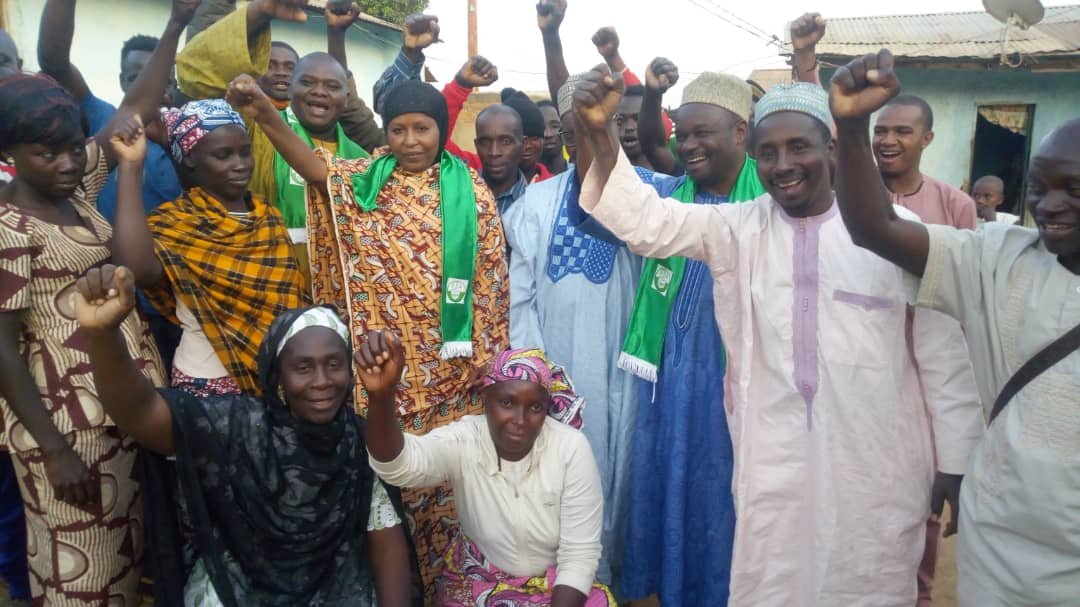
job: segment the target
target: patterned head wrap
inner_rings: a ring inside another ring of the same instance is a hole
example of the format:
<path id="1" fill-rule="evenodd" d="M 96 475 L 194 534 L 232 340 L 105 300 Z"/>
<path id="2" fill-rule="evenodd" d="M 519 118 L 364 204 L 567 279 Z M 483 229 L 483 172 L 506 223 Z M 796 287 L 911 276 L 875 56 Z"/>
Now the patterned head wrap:
<path id="1" fill-rule="evenodd" d="M 280 355 L 289 341 L 305 329 L 313 327 L 323 327 L 331 330 L 340 336 L 348 347 L 350 341 L 349 330 L 339 317 L 335 311 L 327 307 L 318 306 L 307 309 L 292 321 L 276 348 L 276 354 Z"/>
<path id="2" fill-rule="evenodd" d="M 178 109 L 174 108 L 162 110 L 162 119 L 168 132 L 171 153 L 175 161 L 179 163 L 190 154 L 191 150 L 211 132 L 221 126 L 234 125 L 246 130 L 246 125 L 242 117 L 223 99 L 208 99 L 190 102 Z"/>
<path id="3" fill-rule="evenodd" d="M 536 348 L 506 350 L 495 357 L 477 380 L 476 393 L 481 393 L 492 385 L 506 381 L 519 380 L 534 383 L 546 389 L 551 397 L 549 416 L 560 422 L 575 428 L 581 428 L 584 398 L 577 395 L 569 378 L 562 367 L 548 360 L 544 352 Z"/>
<path id="4" fill-rule="evenodd" d="M 557 99 L 558 109 L 560 117 L 565 115 L 571 111 L 573 106 L 573 97 L 577 84 L 582 78 L 584 74 L 572 74 L 567 80 L 559 89 L 557 93 Z"/>
<path id="5" fill-rule="evenodd" d="M 755 108 L 755 127 L 771 114 L 788 111 L 803 113 L 819 121 L 832 131 L 834 126 L 830 109 L 828 93 L 820 86 L 808 83 L 777 84 L 758 102 Z"/>

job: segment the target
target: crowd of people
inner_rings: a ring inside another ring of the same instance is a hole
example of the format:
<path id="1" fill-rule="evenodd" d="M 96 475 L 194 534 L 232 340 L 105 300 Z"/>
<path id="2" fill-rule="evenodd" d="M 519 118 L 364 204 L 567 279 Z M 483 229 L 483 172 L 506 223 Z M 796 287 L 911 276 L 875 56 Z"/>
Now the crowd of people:
<path id="1" fill-rule="evenodd" d="M 540 0 L 536 7 L 550 98 L 538 102 L 511 88 L 477 115 L 474 153 L 449 138 L 472 92 L 499 80 L 492 61 L 472 56 L 441 91 L 422 80 L 425 50 L 440 38 L 438 17 L 417 14 L 404 20 L 401 52 L 374 85 L 371 109 L 361 100 L 346 57 L 345 34 L 361 14 L 356 3 L 331 0 L 326 9 L 327 51 L 300 56 L 274 26 L 305 18 L 306 0 L 176 0 L 160 37 L 132 37 L 121 53 L 122 102 L 115 107 L 95 96 L 71 58 L 76 0 L 45 0 L 37 51 L 40 74 L 27 73 L 10 35 L 0 34 L 0 307 L 0 571 L 14 600 L 33 605 L 139 605 L 145 594 L 164 607 L 405 605 L 611 607 L 655 595 L 663 606 L 930 606 L 940 537 L 958 533 L 958 597 L 961 607 L 1069 606 L 1080 594 L 1080 119 L 1061 124 L 1033 151 L 1024 199 L 1008 214 L 1002 179 L 987 174 L 969 194 L 932 177 L 921 156 L 934 139 L 933 107 L 902 90 L 889 50 L 855 59 L 823 86 L 815 50 L 827 30 L 821 15 L 807 14 L 791 22 L 793 82 L 767 90 L 729 73 L 704 72 L 684 86 L 678 104 L 663 97 L 681 78 L 675 62 L 658 56 L 639 77 L 626 66 L 614 28 L 596 31 L 597 67 L 571 74 L 559 35 L 568 0 Z"/>

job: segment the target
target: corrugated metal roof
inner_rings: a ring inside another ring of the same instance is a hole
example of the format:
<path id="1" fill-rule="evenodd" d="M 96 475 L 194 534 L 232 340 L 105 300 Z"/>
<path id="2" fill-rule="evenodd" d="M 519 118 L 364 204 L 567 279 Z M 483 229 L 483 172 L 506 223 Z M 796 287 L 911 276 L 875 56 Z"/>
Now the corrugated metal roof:
<path id="1" fill-rule="evenodd" d="M 399 31 L 401 31 L 401 26 L 365 13 L 361 13 L 360 20 L 377 25 Z M 327 4 L 327 0 L 308 0 L 308 7 L 323 11 Z"/>
<path id="2" fill-rule="evenodd" d="M 992 59 L 1000 55 L 1004 25 L 986 12 L 950 13 L 829 19 L 825 36 L 816 47 L 819 56 L 854 57 L 888 47 L 899 58 L 963 58 Z M 1044 21 L 1028 29 L 1011 28 L 1007 52 L 1033 56 L 1051 56 L 1080 53 L 1080 5 L 1047 8 Z M 790 54 L 790 33 L 785 41 L 789 44 L 786 54 Z"/>
<path id="3" fill-rule="evenodd" d="M 788 68 L 781 68 L 777 69 L 756 69 L 751 72 L 749 79 L 759 85 L 767 92 L 776 85 L 792 82 L 792 71 Z"/>

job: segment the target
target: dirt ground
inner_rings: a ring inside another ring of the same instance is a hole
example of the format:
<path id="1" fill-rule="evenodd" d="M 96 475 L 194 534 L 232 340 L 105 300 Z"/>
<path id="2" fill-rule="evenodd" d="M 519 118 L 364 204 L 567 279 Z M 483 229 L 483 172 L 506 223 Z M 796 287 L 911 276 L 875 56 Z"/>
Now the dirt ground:
<path id="1" fill-rule="evenodd" d="M 955 537 L 942 540 L 939 546 L 939 559 L 937 564 L 933 594 L 933 607 L 956 607 L 956 588 Z M 654 600 L 642 601 L 630 603 L 630 607 L 660 607 L 659 602 Z M 941 520 L 945 521 L 949 519 L 948 507 Z"/>
<path id="2" fill-rule="evenodd" d="M 935 580 L 933 607 L 956 607 L 956 601 L 955 537 L 942 541 L 939 550 L 939 558 Z M 6 586 L 0 581 L 0 607 L 11 607 L 12 603 L 8 598 Z M 654 600 L 631 603 L 631 607 L 659 607 L 659 603 Z M 948 520 L 948 512 L 943 515 L 943 520 Z"/>

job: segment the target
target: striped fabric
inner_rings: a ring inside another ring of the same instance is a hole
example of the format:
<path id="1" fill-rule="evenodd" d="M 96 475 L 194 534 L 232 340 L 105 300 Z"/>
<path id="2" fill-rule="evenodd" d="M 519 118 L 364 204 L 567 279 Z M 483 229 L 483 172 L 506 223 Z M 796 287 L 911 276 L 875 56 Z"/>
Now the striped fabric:
<path id="1" fill-rule="evenodd" d="M 156 253 L 168 279 L 145 293 L 153 304 L 165 317 L 176 322 L 176 302 L 179 297 L 191 310 L 227 371 L 245 393 L 255 395 L 261 392 L 257 379 L 256 355 L 262 340 L 274 319 L 282 312 L 305 305 L 309 299 L 303 288 L 304 281 L 280 212 L 257 197 L 250 198 L 250 211 L 245 215 L 231 215 L 221 203 L 199 188 L 193 188 L 176 200 L 162 205 L 147 219 L 155 240 Z"/>
<path id="2" fill-rule="evenodd" d="M 92 471 L 101 484 L 101 506 L 77 507 L 58 500 L 48 479 L 44 457 L 39 449 L 14 454 L 13 461 L 25 507 L 28 542 L 27 552 L 34 605 L 97 606 L 137 607 L 140 603 L 139 587 L 144 543 L 142 519 L 142 497 L 140 485 L 134 480 L 137 444 L 113 426 L 79 431 L 68 436 L 73 449 Z"/>
<path id="3" fill-rule="evenodd" d="M 42 403 L 55 427 L 63 434 L 112 424 L 98 400 L 85 343 L 79 331 L 71 301 L 76 281 L 90 269 L 110 262 L 112 229 L 95 208 L 96 198 L 108 178 L 108 168 L 95 143 L 87 145 L 87 169 L 81 184 L 70 200 L 81 221 L 76 225 L 59 225 L 43 221 L 25 212 L 16 204 L 0 203 L 0 312 L 19 312 L 22 320 L 18 346 L 28 369 L 36 380 Z M 135 363 L 156 385 L 163 385 L 163 368 L 148 329 L 138 315 L 130 315 L 120 328 Z M 6 433 L 3 441 L 11 451 L 19 452 L 37 448 L 37 443 L 0 395 L 0 402 Z"/>

